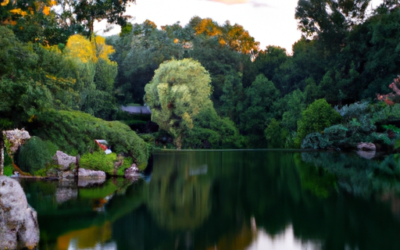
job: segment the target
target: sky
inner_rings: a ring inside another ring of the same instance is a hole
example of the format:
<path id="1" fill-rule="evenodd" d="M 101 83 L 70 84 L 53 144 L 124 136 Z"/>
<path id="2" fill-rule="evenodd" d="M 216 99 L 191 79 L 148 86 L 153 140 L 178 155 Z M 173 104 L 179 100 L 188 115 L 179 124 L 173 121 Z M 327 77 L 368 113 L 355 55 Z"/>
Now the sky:
<path id="1" fill-rule="evenodd" d="M 242 25 L 256 40 L 260 42 L 260 49 L 265 49 L 266 46 L 271 45 L 279 46 L 285 48 L 289 55 L 292 51 L 292 45 L 301 38 L 301 33 L 297 28 L 297 22 L 294 16 L 298 0 L 195 0 L 136 0 L 136 4 L 132 4 L 127 9 L 127 14 L 135 17 L 132 23 L 141 23 L 147 19 L 156 23 L 159 28 L 164 25 L 170 25 L 179 21 L 182 26 L 186 25 L 192 17 L 197 15 L 202 18 L 211 18 L 220 24 L 224 24 L 227 19 L 233 24 L 236 23 Z M 100 35 L 111 35 L 120 33 L 120 28 L 116 27 L 105 34 L 101 31 L 105 28 L 105 21 L 95 24 L 95 30 Z M 375 7 L 380 4 L 383 0 L 371 0 L 371 6 Z"/>

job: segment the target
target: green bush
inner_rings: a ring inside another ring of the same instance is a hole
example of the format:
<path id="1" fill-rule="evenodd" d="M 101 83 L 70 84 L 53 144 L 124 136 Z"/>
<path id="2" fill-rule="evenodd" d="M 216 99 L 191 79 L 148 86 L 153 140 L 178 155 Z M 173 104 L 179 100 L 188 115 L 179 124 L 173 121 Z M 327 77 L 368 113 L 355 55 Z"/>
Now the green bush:
<path id="1" fill-rule="evenodd" d="M 45 167 L 46 164 L 50 162 L 58 149 L 56 145 L 49 141 L 44 141 L 37 137 L 32 137 L 28 142 L 21 146 L 17 155 L 16 160 L 17 165 L 24 171 L 33 174 L 37 171 Z"/>
<path id="2" fill-rule="evenodd" d="M 228 118 L 223 118 L 219 117 L 212 105 L 208 105 L 204 107 L 194 119 L 193 124 L 193 128 L 185 133 L 183 137 L 182 143 L 184 148 L 241 148 L 242 144 L 242 139 L 237 128 L 236 128 L 234 123 Z"/>
<path id="3" fill-rule="evenodd" d="M 267 127 L 264 132 L 264 134 L 268 143 L 268 148 L 283 148 L 286 146 L 287 138 L 289 137 L 289 133 L 287 129 L 281 127 L 280 122 L 273 118 Z"/>
<path id="4" fill-rule="evenodd" d="M 92 153 L 86 153 L 81 157 L 79 162 L 79 166 L 86 169 L 94 170 L 98 170 L 106 172 L 107 174 L 114 175 L 114 162 L 116 161 L 117 157 L 115 153 L 112 153 L 107 155 L 102 151 L 96 151 L 91 154 Z"/>
<path id="5" fill-rule="evenodd" d="M 3 174 L 6 176 L 11 176 L 13 173 L 13 167 L 9 165 L 7 166 L 5 166 L 4 169 Z"/>
<path id="6" fill-rule="evenodd" d="M 31 125 L 37 129 L 32 130 L 34 134 L 51 141 L 58 145 L 61 150 L 69 154 L 78 151 L 81 155 L 96 149 L 96 145 L 93 139 L 106 139 L 113 152 L 120 153 L 124 153 L 135 159 L 137 163 L 145 167 L 152 148 L 132 130 L 126 125 L 117 121 L 108 122 L 85 113 L 77 111 L 51 111 L 39 115 L 35 123 Z"/>
<path id="7" fill-rule="evenodd" d="M 299 147 L 304 137 L 309 134 L 315 132 L 320 132 L 324 130 L 324 129 L 340 122 L 342 118 L 339 113 L 332 108 L 326 101 L 325 99 L 320 99 L 315 101 L 307 107 L 307 109 L 302 112 L 302 116 L 298 123 L 297 137 L 295 143 L 297 147 Z"/>
<path id="8" fill-rule="evenodd" d="M 133 160 L 131 158 L 127 157 L 123 159 L 123 164 L 117 171 L 117 175 L 120 176 L 124 176 L 125 170 L 131 167 L 131 166 L 133 162 Z"/>

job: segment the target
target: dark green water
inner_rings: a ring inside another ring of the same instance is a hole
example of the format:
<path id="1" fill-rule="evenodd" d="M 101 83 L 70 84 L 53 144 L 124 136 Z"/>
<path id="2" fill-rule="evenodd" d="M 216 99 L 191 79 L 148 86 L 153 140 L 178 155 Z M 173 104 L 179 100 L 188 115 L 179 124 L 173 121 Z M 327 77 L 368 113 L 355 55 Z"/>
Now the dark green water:
<path id="1" fill-rule="evenodd" d="M 272 151 L 157 152 L 154 156 L 152 173 L 141 180 L 133 183 L 123 179 L 112 179 L 102 186 L 94 188 L 79 188 L 75 183 L 63 183 L 22 181 L 29 203 L 37 210 L 41 232 L 40 249 L 120 249 L 124 250 L 181 249 L 247 249 L 251 250 L 266 249 L 400 249 L 400 156 L 393 155 L 368 161 L 354 154 L 312 153 L 300 153 Z"/>

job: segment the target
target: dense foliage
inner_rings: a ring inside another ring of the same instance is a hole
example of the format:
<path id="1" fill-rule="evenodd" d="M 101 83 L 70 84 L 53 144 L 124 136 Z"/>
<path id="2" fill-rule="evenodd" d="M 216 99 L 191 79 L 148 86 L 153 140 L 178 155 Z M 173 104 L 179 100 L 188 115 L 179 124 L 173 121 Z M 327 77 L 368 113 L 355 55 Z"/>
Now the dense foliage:
<path id="1" fill-rule="evenodd" d="M 338 112 L 333 109 L 324 99 L 319 99 L 314 102 L 308 106 L 306 110 L 302 112 L 302 118 L 298 122 L 298 127 L 296 143 L 300 144 L 303 138 L 308 134 L 321 131 L 325 128 L 329 127 L 340 122 L 341 121 L 341 117 Z"/>
<path id="2" fill-rule="evenodd" d="M 193 120 L 206 105 L 210 105 L 210 101 L 209 97 L 210 93 L 210 77 L 207 71 L 197 62 L 191 59 L 185 59 L 180 61 L 174 60 L 161 64 L 159 69 L 156 70 L 155 75 L 151 82 L 145 88 L 146 94 L 144 98 L 146 102 L 152 110 L 152 121 L 156 122 L 161 128 L 174 136 L 176 147 L 181 148 L 182 135 L 186 132 L 194 127 Z"/>
<path id="3" fill-rule="evenodd" d="M 6 0 L 1 2 L 0 21 L 0 117 L 11 127 L 26 127 L 44 140 L 48 140 L 70 153 L 87 153 L 94 148 L 93 138 L 107 139 L 115 152 L 127 154 L 143 165 L 148 155 L 148 145 L 123 123 L 102 121 L 91 116 L 108 120 L 121 119 L 132 128 L 143 133 L 156 132 L 159 125 L 160 133 L 141 137 L 159 141 L 158 135 L 171 138 L 177 148 L 253 148 L 298 147 L 308 134 L 315 132 L 339 133 L 359 139 L 364 136 L 390 142 L 382 133 L 382 129 L 390 134 L 398 130 L 388 114 L 384 120 L 386 109 L 372 103 L 376 93 L 389 93 L 389 82 L 400 72 L 398 41 L 400 10 L 394 1 L 386 1 L 372 12 L 368 12 L 369 0 L 351 1 L 299 0 L 295 17 L 304 36 L 293 44 L 293 54 L 278 46 L 259 47 L 259 43 L 241 25 L 228 23 L 220 24 L 209 18 L 193 17 L 185 27 L 177 23 L 160 27 L 148 19 L 141 24 L 127 24 L 128 17 L 122 14 L 130 0 L 113 4 L 112 1 L 77 2 L 70 4 L 60 0 L 60 11 L 56 14 L 52 8 L 54 1 L 27 1 L 23 4 Z M 93 22 L 102 19 L 123 25 L 120 35 L 104 38 L 93 34 Z M 152 110 L 152 121 L 158 124 L 153 126 L 148 118 L 120 115 L 117 105 L 148 105 Z M 346 105 L 365 99 L 365 112 L 356 117 L 345 116 Z M 342 116 L 342 127 L 328 128 L 341 120 L 333 109 L 334 105 Z"/>
<path id="4" fill-rule="evenodd" d="M 20 147 L 19 152 L 16 157 L 16 163 L 24 172 L 28 172 L 32 174 L 39 170 L 52 161 L 52 156 L 54 156 L 58 148 L 57 146 L 50 141 L 43 141 L 37 137 L 32 137 L 28 142 Z"/>
<path id="5" fill-rule="evenodd" d="M 145 166 L 150 153 L 150 146 L 125 124 L 117 121 L 112 121 L 108 122 L 79 111 L 49 111 L 38 116 L 36 122 L 31 125 L 37 129 L 33 132 L 45 140 L 50 140 L 62 150 L 71 154 L 77 153 L 82 154 L 98 149 L 93 139 L 106 139 L 113 152 L 120 153 L 124 153 L 136 160 L 138 166 Z"/>

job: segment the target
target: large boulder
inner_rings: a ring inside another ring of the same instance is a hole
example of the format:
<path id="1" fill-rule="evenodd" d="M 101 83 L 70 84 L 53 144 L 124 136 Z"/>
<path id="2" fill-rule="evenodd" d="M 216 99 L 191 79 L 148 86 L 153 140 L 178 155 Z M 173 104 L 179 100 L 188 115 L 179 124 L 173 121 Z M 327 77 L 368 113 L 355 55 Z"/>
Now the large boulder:
<path id="1" fill-rule="evenodd" d="M 13 155 L 16 151 L 17 151 L 19 147 L 25 143 L 25 142 L 31 138 L 28 131 L 23 130 L 25 129 L 18 130 L 20 129 L 15 129 L 13 130 L 3 131 L 3 134 L 8 141 L 9 141 L 11 145 L 10 150 Z"/>
<path id="2" fill-rule="evenodd" d="M 78 179 L 105 179 L 106 177 L 106 173 L 102 171 L 90 170 L 82 168 L 79 168 L 78 175 Z"/>
<path id="3" fill-rule="evenodd" d="M 56 200 L 59 204 L 67 201 L 72 199 L 76 199 L 78 196 L 78 190 L 75 188 L 69 187 L 57 187 L 56 192 Z"/>
<path id="4" fill-rule="evenodd" d="M 372 143 L 368 143 L 362 142 L 357 144 L 357 148 L 358 150 L 369 151 L 376 151 L 376 145 Z"/>
<path id="5" fill-rule="evenodd" d="M 75 164 L 76 162 L 76 157 L 68 155 L 61 151 L 57 151 L 55 156 L 53 158 L 55 164 L 60 165 L 60 170 L 66 171 L 65 170 L 69 169 L 71 164 Z"/>
<path id="6" fill-rule="evenodd" d="M 39 243 L 39 229 L 36 211 L 28 205 L 25 194 L 19 183 L 15 180 L 4 176 L 0 176 L 0 249 L 21 249 L 25 248 L 32 249 Z"/>
<path id="7" fill-rule="evenodd" d="M 124 173 L 124 177 L 129 179 L 138 178 L 140 174 L 140 171 L 135 163 L 133 163 L 130 168 L 126 169 Z"/>

